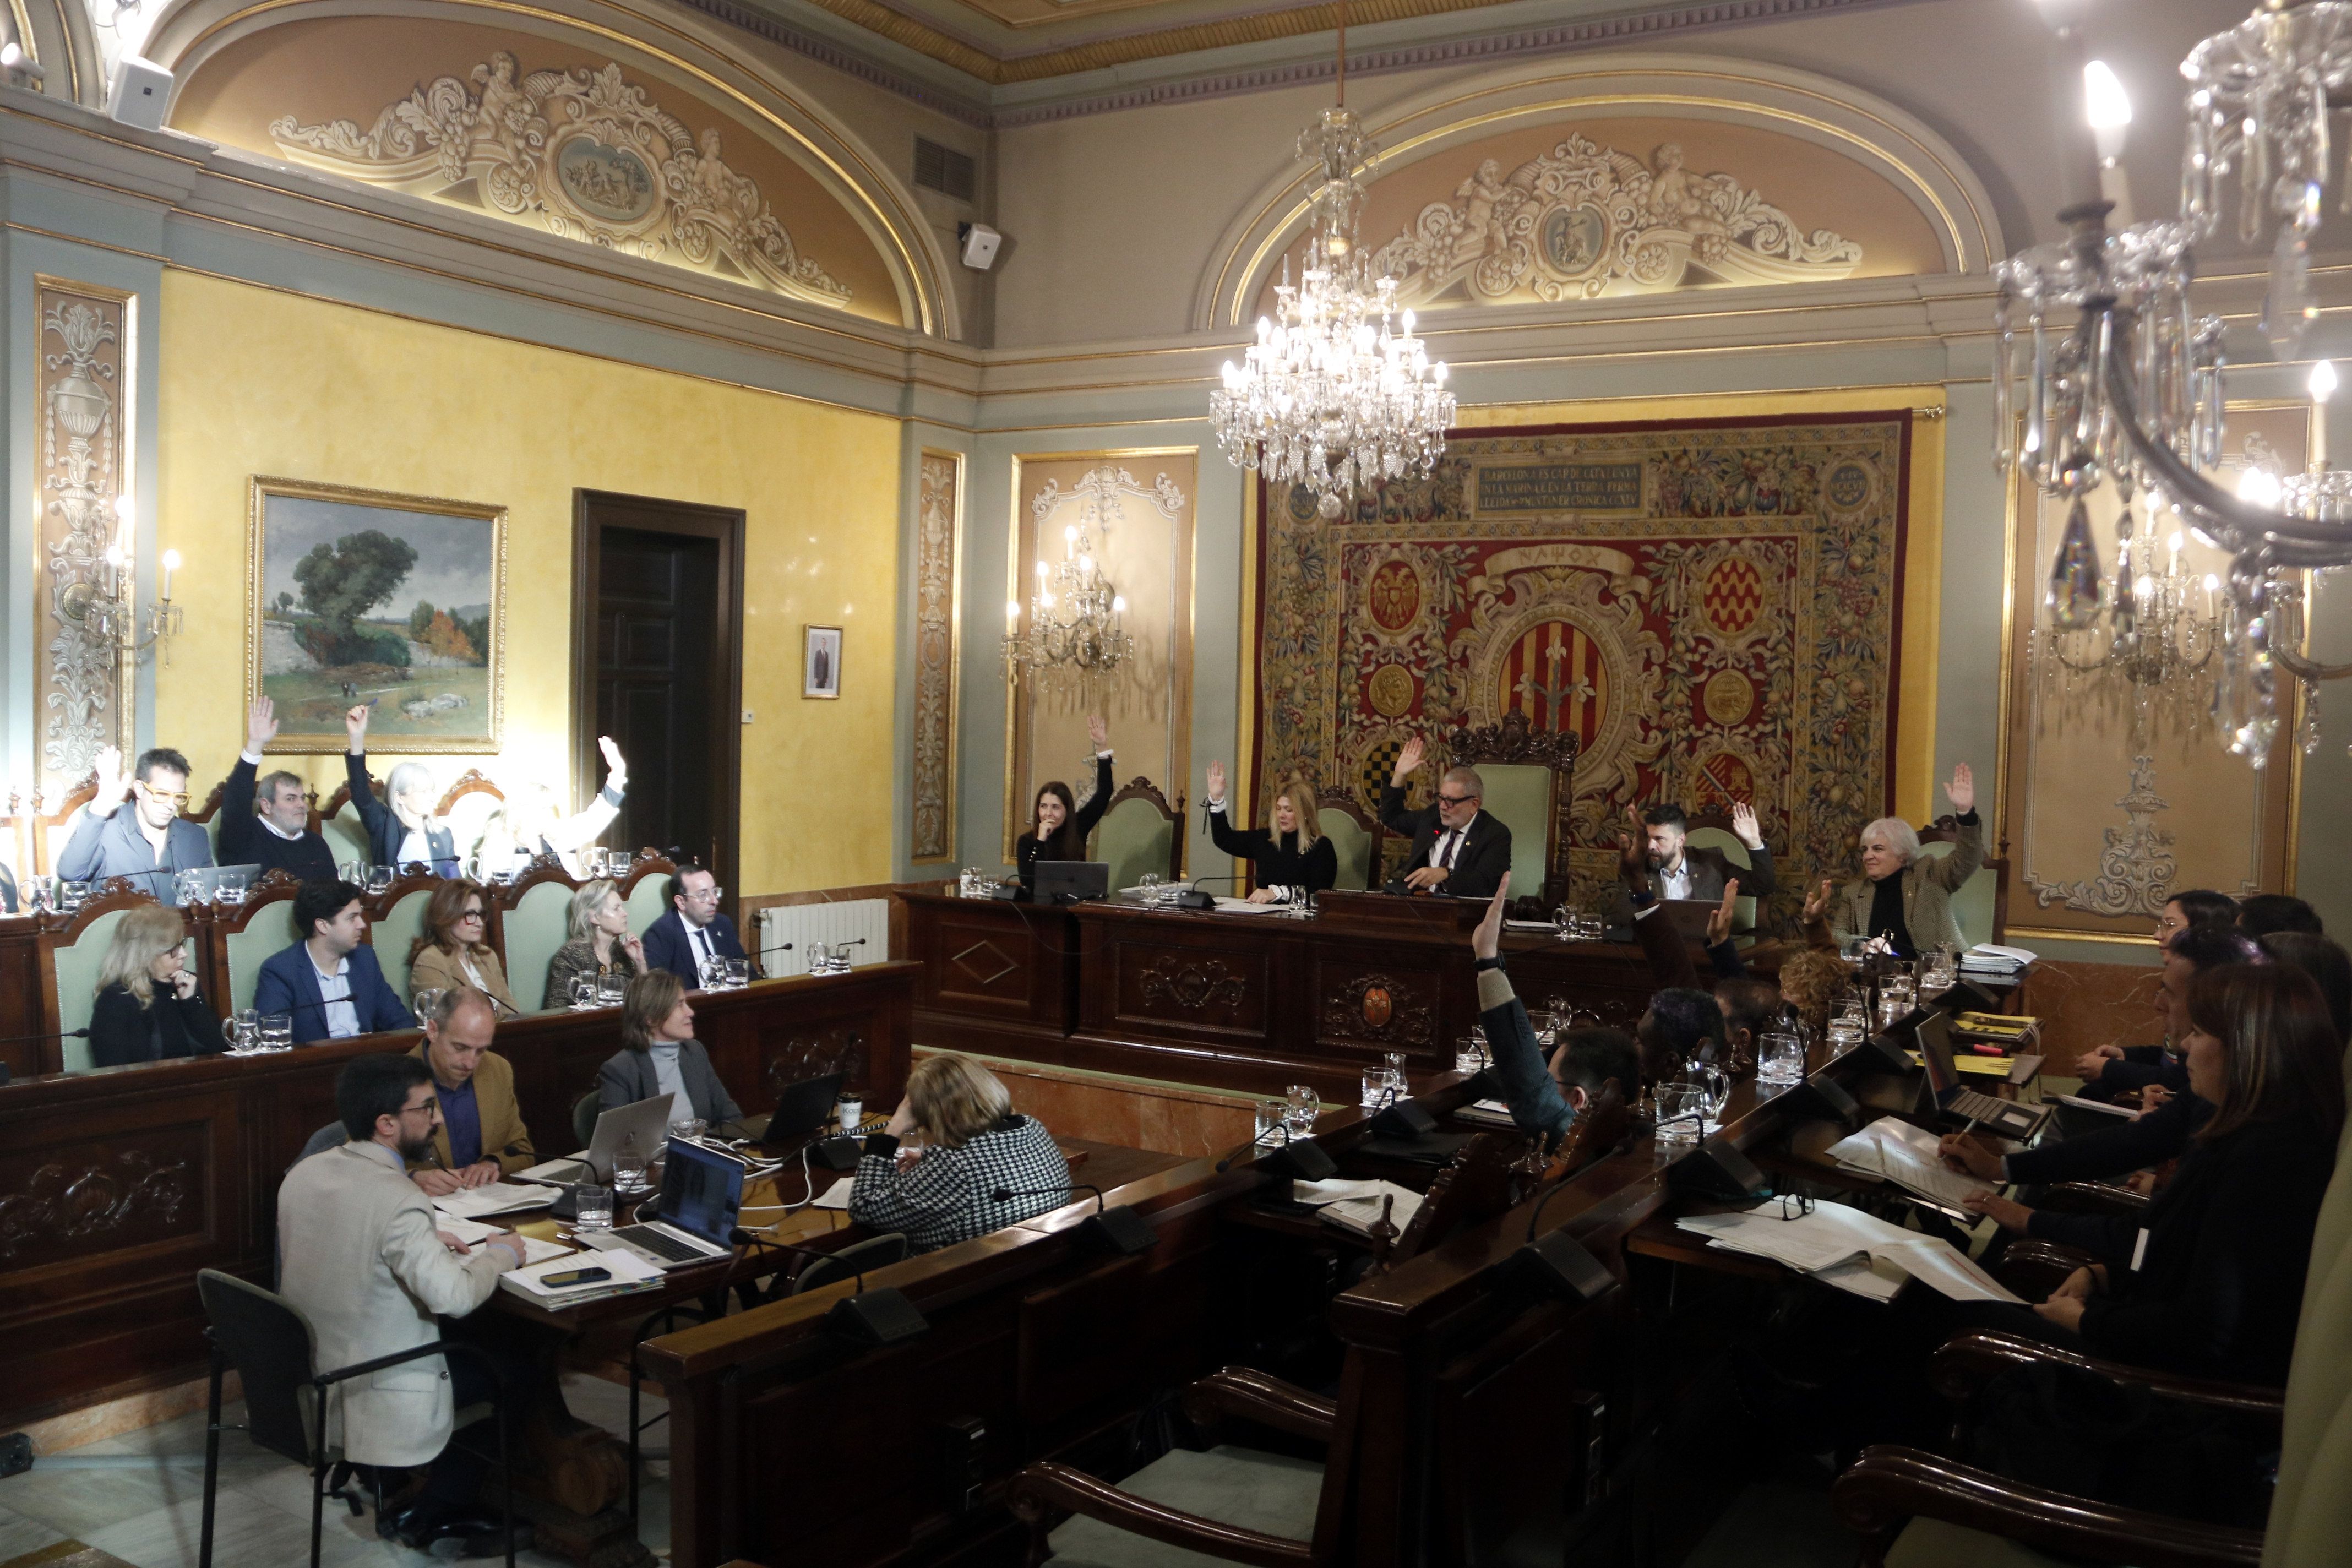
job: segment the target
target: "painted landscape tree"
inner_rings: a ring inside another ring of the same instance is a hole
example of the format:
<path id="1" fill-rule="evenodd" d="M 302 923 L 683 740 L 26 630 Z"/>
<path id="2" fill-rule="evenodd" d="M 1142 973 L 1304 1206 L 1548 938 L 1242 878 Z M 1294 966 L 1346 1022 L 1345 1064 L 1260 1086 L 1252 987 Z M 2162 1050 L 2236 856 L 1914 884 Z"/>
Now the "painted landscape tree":
<path id="1" fill-rule="evenodd" d="M 293 573 L 304 608 L 317 619 L 298 631 L 307 651 L 325 668 L 375 664 L 405 668 L 410 662 L 406 638 L 397 633 L 362 630 L 358 624 L 362 617 L 391 599 L 417 561 L 417 551 L 407 542 L 371 528 L 317 544 L 296 564 Z"/>

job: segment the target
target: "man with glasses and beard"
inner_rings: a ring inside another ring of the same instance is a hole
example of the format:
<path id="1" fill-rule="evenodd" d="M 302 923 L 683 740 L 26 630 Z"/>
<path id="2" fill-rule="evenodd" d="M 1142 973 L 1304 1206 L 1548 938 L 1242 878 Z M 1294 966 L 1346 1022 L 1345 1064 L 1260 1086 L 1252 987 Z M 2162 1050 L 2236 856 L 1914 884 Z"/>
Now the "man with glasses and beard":
<path id="1" fill-rule="evenodd" d="M 58 861 L 57 875 L 63 881 L 89 882 L 122 876 L 163 904 L 174 903 L 176 873 L 215 865 L 209 838 L 202 826 L 180 816 L 188 801 L 189 761 L 176 750 L 157 747 L 141 753 L 130 776 L 121 773 L 121 752 L 110 745 L 97 753 L 98 792 L 80 815 Z"/>
<path id="2" fill-rule="evenodd" d="M 463 1318 L 489 1300 L 500 1275 L 525 1261 L 522 1238 L 504 1232 L 473 1251 L 437 1229 L 430 1201 L 407 1174 L 408 1162 L 430 1155 L 441 1117 L 431 1070 L 418 1057 L 389 1054 L 355 1058 L 337 1078 L 335 1105 L 350 1142 L 295 1164 L 280 1185 L 278 1214 L 282 1296 L 306 1314 L 314 1331 L 318 1368 L 337 1369 L 420 1347 L 445 1337 L 440 1317 Z M 479 1458 L 450 1441 L 455 1410 L 488 1400 L 495 1385 L 480 1356 L 436 1354 L 335 1384 L 330 1394 L 328 1436 L 355 1464 L 372 1468 L 433 1467 L 423 1490 L 408 1504 L 378 1517 L 378 1533 L 436 1556 L 483 1555 L 502 1548 L 497 1521 L 478 1510 L 475 1499 L 487 1468 Z M 520 1390 L 509 1378 L 509 1410 Z"/>
<path id="3" fill-rule="evenodd" d="M 1483 782 L 1475 771 L 1464 765 L 1449 769 L 1441 776 L 1433 805 L 1419 811 L 1406 810 L 1406 783 L 1424 760 L 1424 742 L 1417 736 L 1404 743 L 1381 797 L 1380 817 L 1385 827 L 1409 840 L 1412 847 L 1400 873 L 1388 883 L 1388 891 L 1416 893 L 1439 892 L 1463 898 L 1490 898 L 1511 867 L 1512 837 L 1509 827 L 1482 811 Z"/>

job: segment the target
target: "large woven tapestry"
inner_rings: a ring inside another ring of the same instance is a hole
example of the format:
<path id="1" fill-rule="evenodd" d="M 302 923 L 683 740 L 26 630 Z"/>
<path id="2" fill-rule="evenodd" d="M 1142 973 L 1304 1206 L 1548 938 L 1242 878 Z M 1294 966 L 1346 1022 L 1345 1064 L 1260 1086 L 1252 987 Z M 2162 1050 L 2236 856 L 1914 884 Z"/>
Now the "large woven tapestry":
<path id="1" fill-rule="evenodd" d="M 1429 481 L 1391 485 L 1350 516 L 1326 522 L 1306 492 L 1271 487 L 1261 495 L 1256 799 L 1294 772 L 1349 792 L 1370 812 L 1405 738 L 1420 733 L 1444 765 L 1445 736 L 1521 713 L 1534 729 L 1574 731 L 1580 742 L 1570 825 L 1577 896 L 1590 900 L 1613 871 L 1613 838 L 1629 805 L 1677 801 L 1696 816 L 1750 800 L 1784 872 L 1777 910 L 1793 911 L 1804 877 L 1846 873 L 1861 826 L 1891 809 L 1910 413 L 1481 431 L 1455 437 Z M 1412 799 L 1425 805 L 1437 770 L 1424 767 Z"/>

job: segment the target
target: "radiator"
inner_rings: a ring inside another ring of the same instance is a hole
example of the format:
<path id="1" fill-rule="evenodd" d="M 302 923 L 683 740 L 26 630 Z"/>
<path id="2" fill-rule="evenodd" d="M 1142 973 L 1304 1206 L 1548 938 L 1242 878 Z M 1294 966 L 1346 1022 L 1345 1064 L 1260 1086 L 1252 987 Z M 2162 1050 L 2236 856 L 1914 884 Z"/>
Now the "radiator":
<path id="1" fill-rule="evenodd" d="M 809 943 L 837 944 L 864 939 L 864 945 L 852 947 L 849 959 L 854 967 L 884 962 L 888 958 L 888 900 L 863 899 L 840 901 L 764 907 L 759 912 L 759 960 L 763 973 L 772 978 L 807 974 Z M 792 951 L 777 951 L 785 943 L 793 944 Z"/>

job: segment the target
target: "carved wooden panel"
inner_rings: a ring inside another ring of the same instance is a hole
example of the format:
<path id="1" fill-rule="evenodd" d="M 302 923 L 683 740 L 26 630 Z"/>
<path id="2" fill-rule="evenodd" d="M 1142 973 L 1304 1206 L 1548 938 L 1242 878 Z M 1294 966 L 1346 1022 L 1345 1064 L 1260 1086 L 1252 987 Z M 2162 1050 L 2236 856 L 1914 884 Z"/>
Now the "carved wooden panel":
<path id="1" fill-rule="evenodd" d="M 955 856 L 954 810 L 959 542 L 961 519 L 961 456 L 928 450 L 920 458 L 915 570 L 916 582 L 915 681 L 910 860 L 918 864 L 951 860 Z"/>
<path id="2" fill-rule="evenodd" d="M 1008 1004 L 1024 1009 L 1030 1000 L 1035 973 L 1028 946 L 1019 931 L 945 918 L 938 927 L 938 959 L 933 979 L 939 996 L 966 1002 L 980 1000 Z"/>
<path id="3" fill-rule="evenodd" d="M 868 1056 L 865 1031 L 861 1027 L 845 1026 L 814 1030 L 794 1030 L 763 1047 L 762 1083 L 771 1107 L 783 1089 L 793 1084 L 833 1073 L 842 1073 L 844 1088 L 863 1088 L 867 1082 Z M 758 1114 L 770 1107 L 745 1105 L 746 1112 Z"/>
<path id="4" fill-rule="evenodd" d="M 1250 1000 L 1249 979 L 1227 960 L 1171 952 L 1160 954 L 1139 968 L 1138 986 L 1141 1001 L 1147 1010 L 1181 1013 L 1194 1017 L 1229 1019 Z"/>
<path id="5" fill-rule="evenodd" d="M 1326 956 L 1318 965 L 1316 1040 L 1318 1047 L 1433 1052 L 1446 1044 L 1441 1026 L 1442 977 L 1438 970 L 1363 963 Z"/>
<path id="6" fill-rule="evenodd" d="M 1159 941 L 1139 932 L 1114 942 L 1104 955 L 1115 971 L 1115 1015 L 1119 1022 L 1149 1030 L 1155 1026 L 1196 1029 L 1217 1036 L 1237 1033 L 1262 1037 L 1267 1027 L 1271 983 L 1266 949 L 1252 952 Z"/>
<path id="7" fill-rule="evenodd" d="M 61 1140 L 0 1155 L 0 1269 L 16 1270 L 64 1262 L 183 1237 L 202 1237 L 207 1229 L 205 1205 L 210 1126 L 201 1121 L 123 1133 L 102 1142 Z"/>

